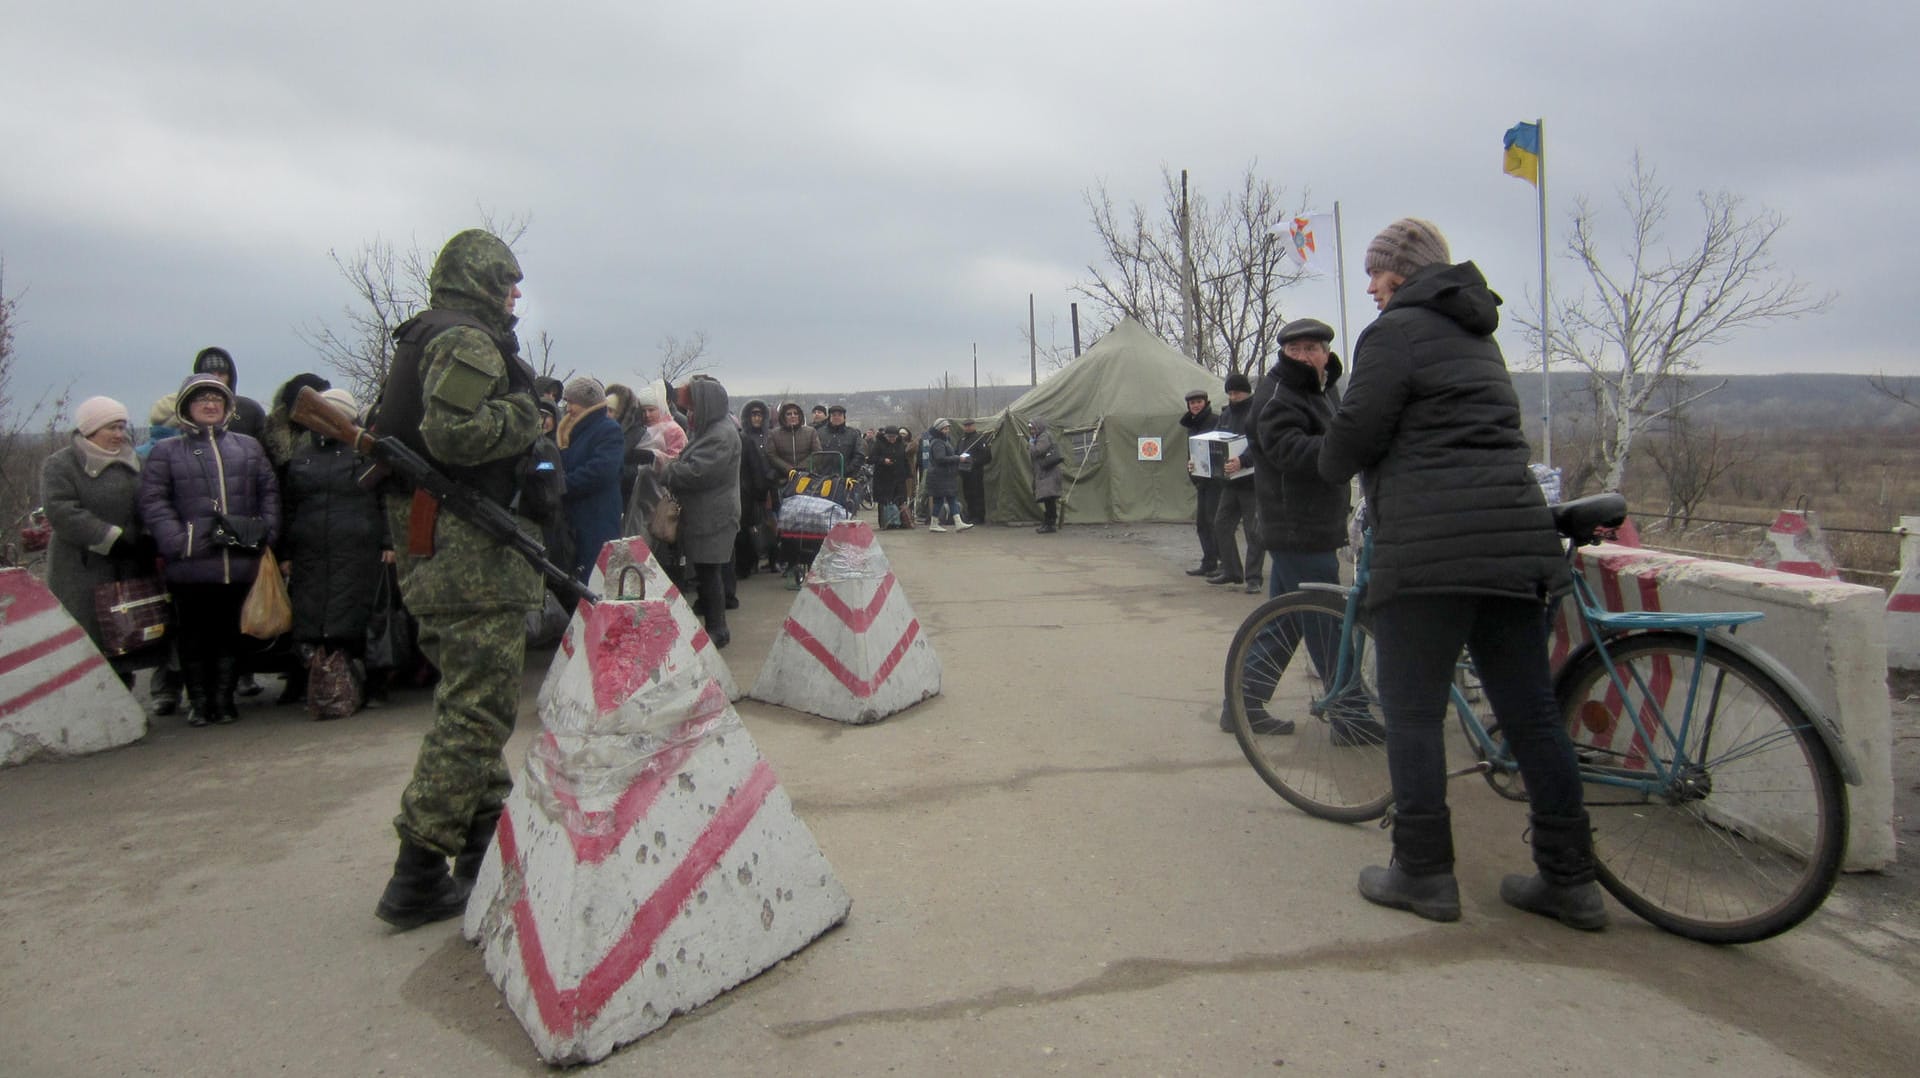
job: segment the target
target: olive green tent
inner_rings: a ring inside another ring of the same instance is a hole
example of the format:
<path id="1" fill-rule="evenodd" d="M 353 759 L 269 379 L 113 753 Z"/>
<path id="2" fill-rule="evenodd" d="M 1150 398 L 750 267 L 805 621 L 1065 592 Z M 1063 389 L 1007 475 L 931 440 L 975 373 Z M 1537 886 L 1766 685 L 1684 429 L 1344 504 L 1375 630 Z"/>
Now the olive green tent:
<path id="1" fill-rule="evenodd" d="M 1196 498 L 1186 471 L 1187 451 L 1186 431 L 1178 425 L 1187 392 L 1204 389 L 1217 406 L 1224 401 L 1222 382 L 1129 318 L 1123 321 L 1060 371 L 1012 403 L 1003 413 L 980 421 L 989 433 L 992 458 L 984 480 L 990 522 L 1039 521 L 1027 435 L 1028 421 L 1043 421 L 1065 456 L 1062 516 L 1065 523 L 1192 520 Z"/>

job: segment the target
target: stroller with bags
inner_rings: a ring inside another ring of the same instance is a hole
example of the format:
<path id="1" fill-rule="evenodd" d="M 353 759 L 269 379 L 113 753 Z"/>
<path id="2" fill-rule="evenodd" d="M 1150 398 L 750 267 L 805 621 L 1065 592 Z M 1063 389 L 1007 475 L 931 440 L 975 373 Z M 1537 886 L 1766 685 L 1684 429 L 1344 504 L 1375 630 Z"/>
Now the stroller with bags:
<path id="1" fill-rule="evenodd" d="M 834 524 L 852 518 L 861 503 L 863 484 L 846 476 L 844 457 L 838 452 L 818 452 L 809 457 L 806 470 L 790 472 L 782 488 L 776 529 L 787 571 L 787 589 L 799 590 L 823 540 Z"/>

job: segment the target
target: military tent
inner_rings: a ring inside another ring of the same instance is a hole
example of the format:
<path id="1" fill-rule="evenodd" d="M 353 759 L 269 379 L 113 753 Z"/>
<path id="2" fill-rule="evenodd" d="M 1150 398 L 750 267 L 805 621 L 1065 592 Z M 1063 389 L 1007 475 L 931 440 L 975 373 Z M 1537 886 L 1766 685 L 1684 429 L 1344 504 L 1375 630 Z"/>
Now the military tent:
<path id="1" fill-rule="evenodd" d="M 1066 457 L 1061 519 L 1066 523 L 1087 523 L 1192 520 L 1196 498 L 1187 473 L 1187 433 L 1179 424 L 1187 392 L 1205 389 L 1217 407 L 1224 403 L 1223 382 L 1130 319 L 1125 319 L 1059 372 L 1012 403 L 998 415 L 980 421 L 989 431 L 992 458 L 984 479 L 988 517 L 993 522 L 1039 521 L 1027 435 L 1028 421 L 1043 421 Z"/>

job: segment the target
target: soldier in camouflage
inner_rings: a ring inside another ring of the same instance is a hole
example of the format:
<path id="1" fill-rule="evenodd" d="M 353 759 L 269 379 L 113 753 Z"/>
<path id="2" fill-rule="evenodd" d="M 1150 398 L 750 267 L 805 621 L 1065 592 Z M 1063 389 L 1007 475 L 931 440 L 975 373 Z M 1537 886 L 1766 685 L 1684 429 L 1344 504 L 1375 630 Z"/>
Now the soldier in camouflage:
<path id="1" fill-rule="evenodd" d="M 402 930 L 460 914 L 512 784 L 502 751 L 515 726 L 524 662 L 524 615 L 541 606 L 541 577 L 521 556 L 425 498 L 389 494 L 388 509 L 403 600 L 419 621 L 418 644 L 442 674 L 434 696 L 434 723 L 425 736 L 395 824 L 401 853 L 375 913 Z M 541 431 L 532 370 L 520 356 L 512 330 L 522 271 L 507 244 L 483 229 L 460 232 L 440 251 L 430 276 L 430 308 L 395 331 L 399 346 L 383 392 L 376 426 L 401 437 L 451 477 L 510 503 L 519 463 Z"/>

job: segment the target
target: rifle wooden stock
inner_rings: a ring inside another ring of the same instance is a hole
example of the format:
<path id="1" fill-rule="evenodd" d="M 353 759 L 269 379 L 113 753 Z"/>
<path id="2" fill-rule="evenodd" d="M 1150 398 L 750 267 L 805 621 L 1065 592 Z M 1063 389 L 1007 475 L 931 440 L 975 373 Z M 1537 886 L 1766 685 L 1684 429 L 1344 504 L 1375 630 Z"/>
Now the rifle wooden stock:
<path id="1" fill-rule="evenodd" d="M 521 530 L 513 514 L 490 499 L 444 475 L 403 442 L 392 436 L 378 437 L 356 424 L 310 387 L 301 388 L 289 413 L 293 421 L 323 436 L 353 447 L 354 452 L 372 457 L 417 492 L 425 492 L 447 510 L 518 553 L 557 589 L 577 604 L 582 599 L 596 604 L 600 597 L 546 558 L 544 544 Z"/>

